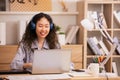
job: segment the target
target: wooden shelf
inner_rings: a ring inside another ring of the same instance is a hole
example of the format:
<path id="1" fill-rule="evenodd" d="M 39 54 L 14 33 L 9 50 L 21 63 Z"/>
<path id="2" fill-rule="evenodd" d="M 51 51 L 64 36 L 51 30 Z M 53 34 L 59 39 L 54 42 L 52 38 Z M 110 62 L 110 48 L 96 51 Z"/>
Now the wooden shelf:
<path id="1" fill-rule="evenodd" d="M 86 3 L 93 4 L 109 4 L 116 3 L 120 2 L 119 0 L 118 1 L 106 0 L 86 0 Z"/>
<path id="2" fill-rule="evenodd" d="M 89 30 L 92 31 L 99 31 L 99 29 L 91 29 L 93 30 Z M 110 31 L 114 29 L 107 29 L 105 30 Z M 117 29 L 116 29 L 115 30 L 119 30 Z"/>
<path id="3" fill-rule="evenodd" d="M 120 58 L 120 55 L 114 55 L 111 57 L 116 58 Z"/>
<path id="4" fill-rule="evenodd" d="M 115 31 L 120 31 L 120 28 L 116 29 L 118 28 L 112 30 Z"/>
<path id="5" fill-rule="evenodd" d="M 0 15 L 20 15 L 18 14 L 23 15 L 33 15 L 41 12 L 17 12 L 5 11 L 7 12 L 3 11 L 0 11 Z M 78 12 L 43 12 L 51 15 L 78 15 L 80 13 Z"/>

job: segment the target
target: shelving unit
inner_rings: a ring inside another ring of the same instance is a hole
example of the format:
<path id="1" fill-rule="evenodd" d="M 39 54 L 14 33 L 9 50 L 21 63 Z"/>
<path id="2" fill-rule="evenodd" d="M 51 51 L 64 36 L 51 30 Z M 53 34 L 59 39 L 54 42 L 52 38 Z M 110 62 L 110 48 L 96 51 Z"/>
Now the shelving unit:
<path id="1" fill-rule="evenodd" d="M 120 25 L 117 24 L 114 18 L 113 12 L 116 11 L 114 10 L 120 11 L 120 1 L 116 1 L 106 0 L 102 1 L 104 0 L 86 0 L 84 1 L 79 1 L 77 5 L 77 6 L 79 13 L 77 23 L 80 24 L 80 21 L 84 19 L 85 18 L 87 18 L 87 15 L 88 11 L 93 11 L 102 12 L 104 14 L 107 25 L 108 26 L 107 29 L 106 29 L 109 34 L 112 38 L 117 37 L 119 38 L 117 39 L 120 39 L 120 35 L 119 37 L 120 31 Z M 80 29 L 80 34 L 79 43 L 82 43 L 84 47 L 83 53 L 84 55 L 84 68 L 87 68 L 89 64 L 93 62 L 93 58 L 96 56 L 93 52 L 88 45 L 87 40 L 88 38 L 93 37 L 95 36 L 98 40 L 102 40 L 107 47 L 110 52 L 111 47 L 112 49 L 112 44 L 111 46 L 108 42 L 102 35 L 98 29 L 94 29 L 90 31 L 88 31 L 85 29 L 80 25 L 81 26 Z M 117 54 L 116 51 L 115 51 L 112 56 L 111 56 L 109 60 L 105 66 L 106 71 L 108 72 L 112 72 L 112 62 L 115 61 L 117 65 L 119 63 L 120 55 Z"/>

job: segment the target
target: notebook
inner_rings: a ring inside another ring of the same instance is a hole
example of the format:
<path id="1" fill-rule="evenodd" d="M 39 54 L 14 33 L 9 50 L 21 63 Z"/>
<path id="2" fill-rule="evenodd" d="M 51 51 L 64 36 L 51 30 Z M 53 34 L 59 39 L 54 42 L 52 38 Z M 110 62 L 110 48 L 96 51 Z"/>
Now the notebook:
<path id="1" fill-rule="evenodd" d="M 62 73 L 69 72 L 70 70 L 71 56 L 71 50 L 65 49 L 54 49 L 50 50 L 36 50 L 34 53 L 33 63 L 32 70 L 32 74 L 50 74 L 54 73 L 52 74 L 57 73 Z"/>

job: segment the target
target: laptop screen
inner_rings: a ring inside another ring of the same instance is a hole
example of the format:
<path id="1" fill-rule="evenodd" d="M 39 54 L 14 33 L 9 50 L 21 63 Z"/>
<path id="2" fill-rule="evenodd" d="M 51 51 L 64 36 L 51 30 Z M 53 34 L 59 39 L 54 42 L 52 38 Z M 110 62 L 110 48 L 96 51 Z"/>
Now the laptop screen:
<path id="1" fill-rule="evenodd" d="M 71 50 L 63 49 L 54 49 L 50 50 L 37 50 L 34 52 L 33 65 L 32 70 L 32 74 L 41 74 L 45 73 L 43 74 L 48 73 L 60 73 L 69 72 L 70 70 L 71 56 Z"/>

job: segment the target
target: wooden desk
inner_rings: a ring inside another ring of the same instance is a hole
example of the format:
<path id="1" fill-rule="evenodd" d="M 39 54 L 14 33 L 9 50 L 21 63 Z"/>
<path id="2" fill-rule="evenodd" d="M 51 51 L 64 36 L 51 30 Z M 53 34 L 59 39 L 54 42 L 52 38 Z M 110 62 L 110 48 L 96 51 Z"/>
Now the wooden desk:
<path id="1" fill-rule="evenodd" d="M 59 79 L 62 80 L 120 80 L 120 77 L 109 77 L 108 79 L 105 77 L 73 77 L 70 79 Z M 17 75 L 16 76 L 22 75 L 25 76 L 27 76 L 25 75 L 30 76 L 30 74 L 9 74 L 11 75 L 7 74 L 9 75 L 0 75 L 0 77 L 5 77 L 14 75 L 13 76 Z"/>
<path id="2" fill-rule="evenodd" d="M 107 80 L 106 77 L 74 77 L 72 78 L 70 79 L 72 80 Z"/>
<path id="3" fill-rule="evenodd" d="M 114 78 L 108 78 L 108 80 L 120 80 L 120 77 L 114 77 L 116 78 L 112 77 Z"/>
<path id="4" fill-rule="evenodd" d="M 74 77 L 70 80 L 107 80 L 106 77 Z"/>
<path id="5" fill-rule="evenodd" d="M 74 77 L 70 79 L 73 80 L 120 80 L 120 77 L 109 77 L 108 79 L 105 77 Z"/>

